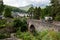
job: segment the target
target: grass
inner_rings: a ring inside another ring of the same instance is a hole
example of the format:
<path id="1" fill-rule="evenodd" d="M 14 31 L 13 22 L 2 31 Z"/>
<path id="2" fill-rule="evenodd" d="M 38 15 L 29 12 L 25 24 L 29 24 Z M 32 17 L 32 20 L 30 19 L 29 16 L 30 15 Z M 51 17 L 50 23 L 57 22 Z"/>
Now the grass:
<path id="1" fill-rule="evenodd" d="M 24 40 L 60 40 L 60 32 L 52 31 L 51 29 L 50 31 L 44 30 L 46 31 L 39 32 L 37 36 L 36 34 L 35 36 L 29 32 L 18 32 L 20 31 L 16 32 L 16 37 L 20 38 Z"/>

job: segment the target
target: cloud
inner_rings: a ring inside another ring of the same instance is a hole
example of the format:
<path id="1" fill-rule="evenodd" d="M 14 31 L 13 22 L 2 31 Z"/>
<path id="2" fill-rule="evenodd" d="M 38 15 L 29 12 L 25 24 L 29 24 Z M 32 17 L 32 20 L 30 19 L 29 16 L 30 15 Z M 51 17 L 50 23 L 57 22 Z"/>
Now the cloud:
<path id="1" fill-rule="evenodd" d="M 13 6 L 18 7 L 22 7 L 27 5 L 32 4 L 35 6 L 41 6 L 49 4 L 50 1 L 48 0 L 3 0 L 4 4 Z"/>
<path id="2" fill-rule="evenodd" d="M 18 6 L 17 2 L 19 1 L 13 0 L 3 0 L 4 4 L 14 6 Z"/>

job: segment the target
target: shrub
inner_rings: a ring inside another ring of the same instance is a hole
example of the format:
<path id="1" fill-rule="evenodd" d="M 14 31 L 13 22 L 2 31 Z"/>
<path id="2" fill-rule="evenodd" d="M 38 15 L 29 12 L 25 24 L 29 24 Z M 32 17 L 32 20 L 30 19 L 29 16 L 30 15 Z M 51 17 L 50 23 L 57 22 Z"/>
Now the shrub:
<path id="1" fill-rule="evenodd" d="M 0 33 L 0 39 L 2 39 L 10 37 L 10 34 L 8 33 Z"/>
<path id="2" fill-rule="evenodd" d="M 27 31 L 28 27 L 27 28 L 27 23 L 26 19 L 23 19 L 21 29 L 22 32 Z"/>
<path id="3" fill-rule="evenodd" d="M 39 33 L 40 37 L 41 38 L 48 34 L 48 30 L 44 30 L 46 31 L 42 31 Z"/>
<path id="4" fill-rule="evenodd" d="M 49 31 L 48 34 L 43 37 L 42 40 L 60 40 L 57 32 L 53 31 Z"/>
<path id="5" fill-rule="evenodd" d="M 13 24 L 14 28 L 15 26 L 16 28 L 21 26 L 22 25 L 22 21 L 19 19 L 14 19 Z"/>
<path id="6" fill-rule="evenodd" d="M 6 27 L 5 26 L 6 22 L 6 20 L 0 20 L 0 28 Z"/>
<path id="7" fill-rule="evenodd" d="M 44 36 L 48 34 L 48 30 L 44 30 L 46 31 L 37 32 L 36 38 L 39 40 L 41 40 Z"/>
<path id="8" fill-rule="evenodd" d="M 6 7 L 6 9 L 5 7 L 4 17 L 9 18 L 13 17 L 11 16 L 12 12 L 11 14 L 11 8 Z"/>
<path id="9" fill-rule="evenodd" d="M 18 32 L 17 30 L 16 37 L 20 38 L 24 40 L 60 40 L 60 32 L 58 32 L 51 30 L 47 30 L 36 33 L 39 34 L 34 36 L 33 34 L 32 34 L 28 32 L 20 32 L 20 29 Z"/>
<path id="10" fill-rule="evenodd" d="M 35 37 L 31 34 L 28 32 L 17 32 L 16 35 L 17 37 L 22 39 L 25 40 L 39 40 L 35 38 L 37 37 Z"/>
<path id="11" fill-rule="evenodd" d="M 55 19 L 56 21 L 60 21 L 60 15 L 58 16 L 56 16 Z"/>
<path id="12" fill-rule="evenodd" d="M 27 23 L 25 19 L 15 19 L 13 22 L 13 27 L 15 27 L 18 31 L 19 27 L 22 33 L 23 32 L 27 30 Z"/>

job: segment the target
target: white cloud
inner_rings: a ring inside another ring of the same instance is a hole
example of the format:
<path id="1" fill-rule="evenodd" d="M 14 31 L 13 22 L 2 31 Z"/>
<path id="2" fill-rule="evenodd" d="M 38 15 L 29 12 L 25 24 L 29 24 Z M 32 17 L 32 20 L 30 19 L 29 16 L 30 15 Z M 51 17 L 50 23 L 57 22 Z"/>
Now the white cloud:
<path id="1" fill-rule="evenodd" d="M 19 7 L 25 6 L 31 4 L 36 4 L 34 5 L 39 4 L 37 6 L 40 4 L 46 4 L 44 5 L 49 4 L 49 0 L 2 0 L 5 2 L 3 3 L 9 5 Z"/>

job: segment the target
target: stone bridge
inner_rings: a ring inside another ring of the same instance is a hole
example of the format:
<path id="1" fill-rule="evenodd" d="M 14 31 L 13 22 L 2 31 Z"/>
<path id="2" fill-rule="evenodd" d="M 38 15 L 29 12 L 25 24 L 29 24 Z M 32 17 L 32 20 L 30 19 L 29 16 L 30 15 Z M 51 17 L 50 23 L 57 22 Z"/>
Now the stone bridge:
<path id="1" fill-rule="evenodd" d="M 28 29 L 30 31 L 35 30 L 39 32 L 39 31 L 48 29 L 51 30 L 60 31 L 60 22 L 55 22 L 55 21 L 51 23 L 47 22 L 44 20 L 39 20 L 29 19 L 28 21 L 27 19 Z"/>

